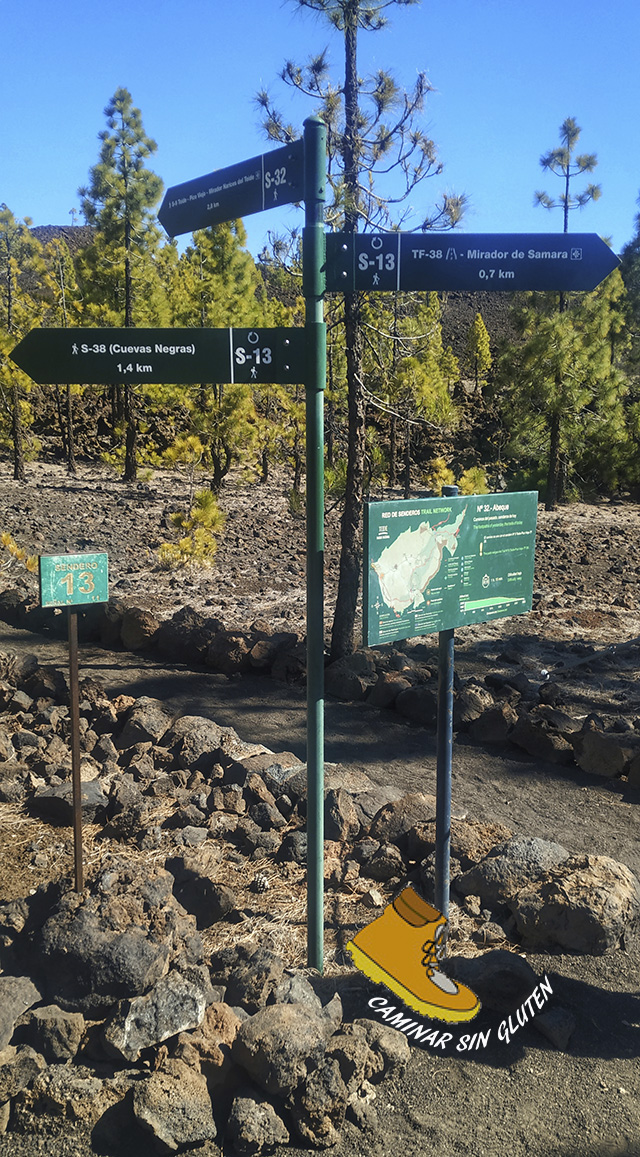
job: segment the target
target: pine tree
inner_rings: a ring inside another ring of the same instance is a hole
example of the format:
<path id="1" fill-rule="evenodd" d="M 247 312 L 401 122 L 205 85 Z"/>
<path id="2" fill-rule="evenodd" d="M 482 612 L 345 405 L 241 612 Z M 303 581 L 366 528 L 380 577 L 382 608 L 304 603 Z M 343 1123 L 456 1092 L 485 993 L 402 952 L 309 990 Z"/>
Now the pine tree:
<path id="1" fill-rule="evenodd" d="M 563 211 L 563 232 L 568 232 L 570 211 L 584 208 L 589 202 L 599 199 L 601 192 L 601 186 L 589 183 L 580 193 L 574 194 L 571 189 L 571 182 L 576 178 L 593 171 L 597 165 L 597 156 L 593 154 L 574 155 L 581 131 L 574 117 L 568 117 L 562 124 L 559 129 L 561 144 L 541 157 L 540 162 L 543 169 L 553 173 L 561 178 L 564 187 L 562 193 L 555 199 L 545 192 L 536 191 L 533 202 L 549 209 L 561 207 Z"/>
<path id="2" fill-rule="evenodd" d="M 568 233 L 570 211 L 584 208 L 590 201 L 600 199 L 601 186 L 590 183 L 578 194 L 572 192 L 571 184 L 576 178 L 593 171 L 597 165 L 596 154 L 582 154 L 575 157 L 575 151 L 581 132 L 575 118 L 569 117 L 559 126 L 561 145 L 540 157 L 541 168 L 561 177 L 564 188 L 556 200 L 544 191 L 535 192 L 534 202 L 548 209 L 563 208 L 563 232 Z M 551 420 L 551 431 L 545 505 L 547 510 L 552 510 L 564 493 L 568 471 L 566 462 L 562 458 L 560 425 L 561 413 L 554 408 Z M 567 296 L 560 292 L 558 304 L 559 313 L 563 313 L 567 307 Z M 562 382 L 557 381 L 556 392 L 562 394 Z"/>
<path id="3" fill-rule="evenodd" d="M 246 249 L 246 233 L 240 220 L 196 232 L 172 270 L 168 285 L 172 324 L 187 327 L 238 327 L 268 324 L 269 313 L 263 284 L 252 257 Z M 231 466 L 256 449 L 257 414 L 251 386 L 211 384 L 204 382 L 193 391 L 180 391 L 181 401 L 188 407 L 190 430 L 200 438 L 205 449 L 206 460 L 212 469 L 211 490 L 218 495 Z"/>
<path id="4" fill-rule="evenodd" d="M 416 119 L 430 89 L 425 73 L 420 73 L 411 94 L 402 92 L 390 74 L 381 69 L 367 83 L 358 76 L 357 60 L 358 32 L 380 30 L 386 23 L 385 11 L 392 7 L 405 7 L 420 0 L 384 0 L 372 3 L 361 0 L 293 0 L 299 8 L 307 8 L 319 14 L 343 35 L 345 55 L 344 83 L 332 84 L 325 52 L 312 58 L 304 68 L 288 61 L 281 75 L 286 84 L 316 101 L 328 129 L 329 179 L 335 195 L 327 216 L 331 224 L 350 234 L 368 227 L 402 223 L 402 210 L 394 221 L 394 210 L 425 177 L 441 172 L 433 142 L 417 127 Z M 363 368 L 364 350 L 362 296 L 356 293 L 344 294 L 344 345 L 346 352 L 347 402 L 348 407 L 347 478 L 341 529 L 341 549 L 338 590 L 332 632 L 331 654 L 334 659 L 351 653 L 354 648 L 354 629 L 361 569 L 361 528 L 366 460 L 366 411 Z M 270 138 L 285 141 L 296 135 L 273 106 L 265 91 L 257 99 L 266 115 L 265 127 Z M 447 197 L 434 215 L 421 221 L 421 229 L 454 223 L 462 214 L 463 198 Z M 386 181 L 390 174 L 402 177 L 402 190 L 390 193 Z"/>
<path id="5" fill-rule="evenodd" d="M 626 293 L 625 313 L 630 337 L 630 343 L 626 358 L 626 364 L 634 379 L 639 379 L 638 386 L 640 390 L 640 212 L 635 217 L 636 230 L 635 235 L 622 251 L 620 271 L 625 285 Z M 636 201 L 640 207 L 640 195 Z"/>
<path id="6" fill-rule="evenodd" d="M 587 482 L 590 489 L 614 485 L 614 459 L 625 437 L 623 404 L 628 384 L 620 366 L 624 286 L 617 270 L 592 294 L 572 297 L 570 307 L 559 313 L 554 295 L 531 295 L 516 317 L 524 342 L 510 347 L 501 358 L 498 376 L 505 418 L 512 435 L 506 453 L 517 460 L 534 484 L 542 483 L 541 471 L 546 471 L 547 487 L 551 486 L 549 464 L 562 459 L 566 464 L 568 484 L 577 487 Z"/>
<path id="7" fill-rule="evenodd" d="M 104 325 L 125 326 L 159 324 L 163 308 L 161 288 L 153 260 L 159 244 L 160 232 L 153 222 L 152 210 L 163 190 L 162 180 L 146 166 L 146 161 L 157 149 L 156 143 L 145 134 L 140 110 L 133 106 L 131 95 L 127 89 L 118 87 L 104 111 L 108 127 L 99 134 L 101 145 L 98 162 L 90 170 L 88 186 L 79 189 L 85 221 L 97 229 L 96 241 L 82 256 L 79 266 L 90 317 Z M 133 387 L 124 384 L 123 409 L 126 431 L 124 479 L 133 481 L 137 473 L 136 451 L 137 425 Z"/>
<path id="8" fill-rule="evenodd" d="M 485 382 L 488 373 L 492 365 L 492 359 L 489 335 L 482 317 L 481 313 L 477 313 L 468 333 L 465 354 L 465 367 L 473 376 L 477 392 L 481 384 Z"/>
<path id="9" fill-rule="evenodd" d="M 43 281 L 45 295 L 48 301 L 48 308 L 45 320 L 46 325 L 64 328 L 81 324 L 82 306 L 76 274 L 68 245 L 62 237 L 56 237 L 45 246 L 44 255 L 46 270 Z M 73 413 L 73 387 L 70 383 L 66 385 L 64 412 L 60 386 L 55 384 L 56 405 L 64 453 L 67 461 L 68 474 L 76 475 L 77 470 L 76 464 Z"/>
<path id="10" fill-rule="evenodd" d="M 411 497 L 412 444 L 417 440 L 414 436 L 429 427 L 440 432 L 456 423 L 450 387 L 459 377 L 458 363 L 449 348 L 445 349 L 442 338 L 441 309 L 437 294 L 409 294 L 375 295 L 367 302 L 364 313 L 366 346 L 365 367 L 367 381 L 366 394 L 369 407 L 377 413 L 379 422 L 387 414 L 389 421 L 389 484 L 394 487 L 397 483 L 400 429 L 404 436 L 404 497 Z"/>
<path id="11" fill-rule="evenodd" d="M 9 358 L 10 351 L 26 333 L 40 322 L 42 314 L 42 304 L 36 293 L 44 268 L 41 245 L 30 231 L 31 220 L 18 221 L 3 203 L 0 207 L 0 384 L 2 407 L 9 420 L 14 466 L 14 479 L 21 481 L 26 480 L 24 434 L 25 422 L 31 422 L 31 413 L 24 396 L 31 390 L 31 380 L 18 369 Z"/>

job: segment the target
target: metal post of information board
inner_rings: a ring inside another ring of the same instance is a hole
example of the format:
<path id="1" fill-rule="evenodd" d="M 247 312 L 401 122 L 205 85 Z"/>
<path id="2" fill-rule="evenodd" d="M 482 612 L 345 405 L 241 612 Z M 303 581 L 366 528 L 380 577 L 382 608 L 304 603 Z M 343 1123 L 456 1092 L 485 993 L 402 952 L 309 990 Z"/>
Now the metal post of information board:
<path id="1" fill-rule="evenodd" d="M 82 815 L 81 804 L 80 752 L 79 745 L 79 688 L 77 611 L 68 608 L 68 619 L 69 669 L 70 701 L 73 820 L 75 877 L 75 891 L 80 893 L 83 889 Z"/>
<path id="2" fill-rule="evenodd" d="M 307 932 L 308 966 L 323 970 L 324 914 L 324 603 L 323 582 L 324 548 L 324 392 L 326 384 L 326 330 L 323 317 L 324 277 L 324 219 L 326 156 L 326 127 L 319 117 L 313 116 L 304 121 L 304 178 L 305 224 L 303 236 L 303 286 L 305 297 L 305 330 L 307 337 L 306 405 L 306 505 L 307 527 Z"/>
<path id="3" fill-rule="evenodd" d="M 435 906 L 448 921 L 449 914 L 451 798 L 453 726 L 454 642 L 454 629 L 439 631 L 438 641 L 437 750 L 436 815 L 435 884 Z M 458 493 L 458 486 L 443 486 L 442 497 L 455 497 Z"/>

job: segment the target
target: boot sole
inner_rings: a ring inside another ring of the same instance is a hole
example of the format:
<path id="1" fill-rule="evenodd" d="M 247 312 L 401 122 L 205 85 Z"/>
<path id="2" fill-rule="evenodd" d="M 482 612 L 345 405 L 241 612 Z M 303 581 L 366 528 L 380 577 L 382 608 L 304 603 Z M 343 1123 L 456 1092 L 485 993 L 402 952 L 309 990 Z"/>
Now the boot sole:
<path id="1" fill-rule="evenodd" d="M 451 1023 L 468 1021 L 474 1018 L 481 1008 L 480 1001 L 476 999 L 476 1005 L 471 1009 L 448 1009 L 422 1000 L 418 997 L 355 945 L 353 941 L 349 941 L 346 946 L 346 950 L 350 955 L 356 967 L 374 982 L 382 984 L 389 989 L 409 1007 L 426 1017 Z"/>

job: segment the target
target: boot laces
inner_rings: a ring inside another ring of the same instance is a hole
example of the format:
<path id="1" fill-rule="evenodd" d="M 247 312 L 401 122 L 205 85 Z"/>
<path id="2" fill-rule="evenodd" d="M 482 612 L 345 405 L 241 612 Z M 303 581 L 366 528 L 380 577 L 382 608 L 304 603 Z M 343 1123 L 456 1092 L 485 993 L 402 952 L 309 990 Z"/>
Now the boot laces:
<path id="1" fill-rule="evenodd" d="M 427 940 L 422 946 L 423 955 L 422 964 L 431 979 L 442 959 L 444 951 L 444 945 L 441 940 L 446 925 L 442 924 L 436 928 L 433 939 Z"/>

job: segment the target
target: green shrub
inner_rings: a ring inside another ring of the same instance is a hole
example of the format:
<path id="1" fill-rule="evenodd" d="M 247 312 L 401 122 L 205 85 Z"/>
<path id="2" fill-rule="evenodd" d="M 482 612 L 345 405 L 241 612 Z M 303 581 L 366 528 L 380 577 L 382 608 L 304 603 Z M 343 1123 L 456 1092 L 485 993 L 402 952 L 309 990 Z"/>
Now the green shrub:
<path id="1" fill-rule="evenodd" d="M 177 531 L 184 532 L 178 541 L 163 543 L 158 549 L 158 556 L 161 566 L 168 568 L 181 567 L 190 565 L 211 566 L 217 549 L 217 536 L 224 526 L 225 516 L 219 509 L 216 497 L 211 490 L 205 489 L 196 493 L 191 511 L 187 513 L 177 512 L 169 516 Z"/>

